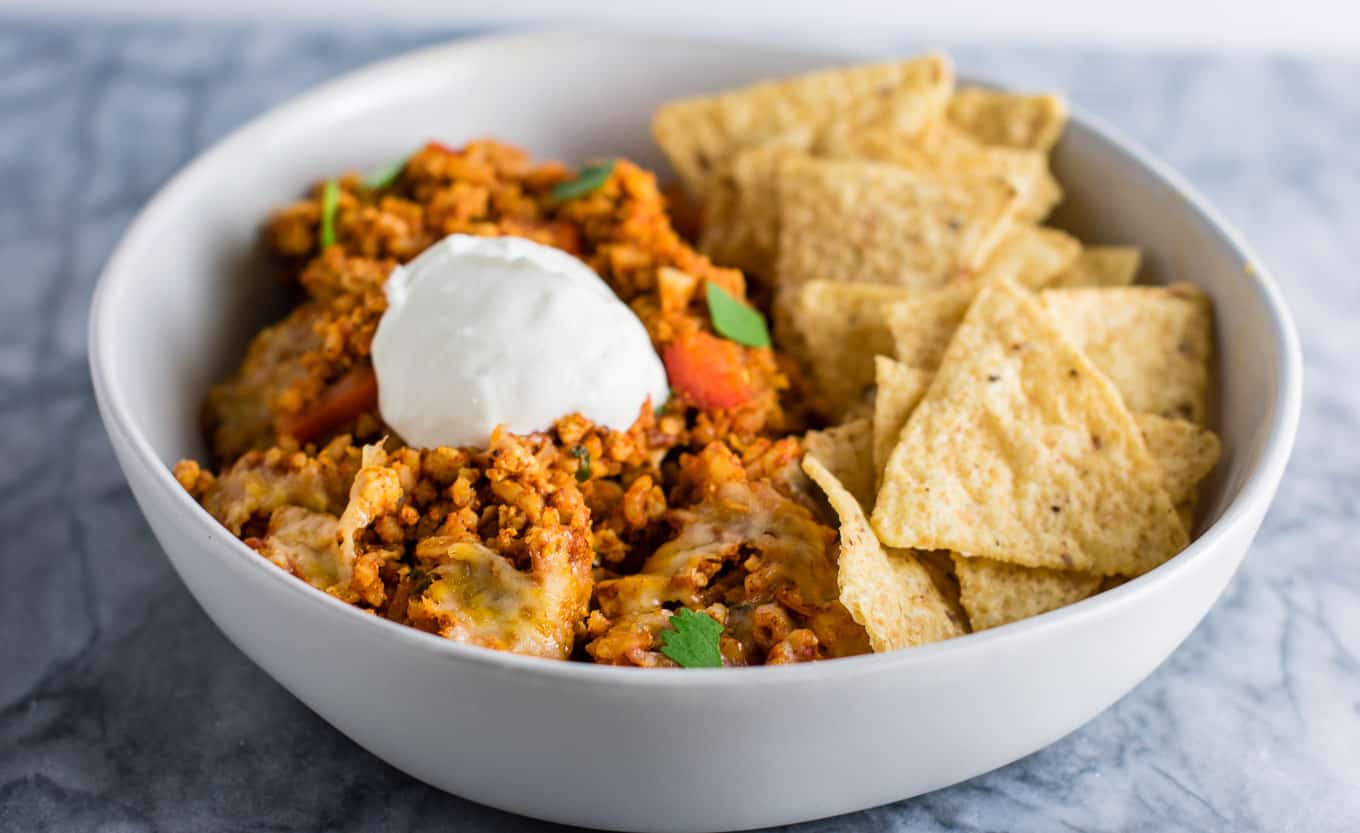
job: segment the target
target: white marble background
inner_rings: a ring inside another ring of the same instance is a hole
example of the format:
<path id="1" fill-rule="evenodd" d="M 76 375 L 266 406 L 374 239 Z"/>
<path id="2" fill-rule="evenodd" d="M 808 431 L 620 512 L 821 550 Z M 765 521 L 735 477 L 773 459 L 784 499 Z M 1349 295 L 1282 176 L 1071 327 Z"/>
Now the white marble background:
<path id="1" fill-rule="evenodd" d="M 121 231 L 160 184 L 197 151 L 269 104 L 354 65 L 451 34 L 371 29 L 79 23 L 0 19 L 0 831 L 161 831 L 548 830 L 431 790 L 383 765 L 325 725 L 247 661 L 214 630 L 173 575 L 131 499 L 95 413 L 85 362 L 85 316 L 94 278 Z M 1294 459 L 1246 566 L 1198 630 L 1152 677 L 1092 724 L 1033 756 L 967 783 L 910 801 L 797 828 L 806 831 L 1355 831 L 1360 827 L 1360 397 L 1355 369 L 1360 360 L 1360 63 L 1354 59 L 1281 59 L 1046 48 L 969 48 L 954 50 L 960 67 L 1030 87 L 1062 87 L 1077 104 L 1117 124 L 1179 168 L 1238 224 L 1279 277 L 1303 335 L 1307 370 L 1304 415 Z"/>
<path id="2" fill-rule="evenodd" d="M 1112 47 L 1269 50 L 1300 53 L 1354 54 L 1360 47 L 1360 4 L 1345 0 L 1141 0 L 1135 5 L 1083 0 L 959 0 L 905 3 L 900 0 L 838 0 L 832 5 L 822 0 L 724 0 L 720 3 L 689 0 L 504 0 L 494 3 L 456 0 L 307 0 L 114 0 L 0 0 L 0 11 L 126 18 L 167 17 L 176 19 L 227 20 L 254 19 L 352 25 L 380 23 L 408 27 L 545 26 L 570 21 L 595 28 L 670 31 L 677 29 L 768 39 L 814 38 L 820 43 L 893 48 L 909 39 L 956 43 L 1061 44 Z"/>

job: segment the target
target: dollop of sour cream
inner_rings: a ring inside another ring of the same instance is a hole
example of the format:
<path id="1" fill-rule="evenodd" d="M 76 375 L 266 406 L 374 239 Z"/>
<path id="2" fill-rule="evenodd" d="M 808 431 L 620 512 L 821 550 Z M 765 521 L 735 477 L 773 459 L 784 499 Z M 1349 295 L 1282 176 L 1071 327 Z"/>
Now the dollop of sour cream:
<path id="1" fill-rule="evenodd" d="M 544 431 L 560 418 L 577 411 L 597 424 L 624 431 L 636 420 L 647 398 L 659 408 L 669 393 L 666 372 L 641 321 L 586 264 L 563 251 L 516 237 L 487 238 L 455 234 L 447 237 L 404 266 L 396 267 L 385 285 L 388 304 L 371 343 L 382 417 L 406 442 L 415 446 L 485 446 L 494 427 L 504 424 L 515 433 Z"/>

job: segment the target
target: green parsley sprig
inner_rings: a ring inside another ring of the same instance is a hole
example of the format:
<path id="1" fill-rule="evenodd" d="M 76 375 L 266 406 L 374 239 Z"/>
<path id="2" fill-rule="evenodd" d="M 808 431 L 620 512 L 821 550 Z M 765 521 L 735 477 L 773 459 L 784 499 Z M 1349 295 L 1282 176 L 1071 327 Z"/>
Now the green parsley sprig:
<path id="1" fill-rule="evenodd" d="M 336 243 L 336 218 L 338 211 L 340 188 L 338 181 L 333 179 L 325 183 L 322 194 L 322 211 L 320 233 L 320 245 L 323 250 Z"/>
<path id="2" fill-rule="evenodd" d="M 600 162 L 589 164 L 581 168 L 575 178 L 557 184 L 550 191 L 551 201 L 555 204 L 566 202 L 591 193 L 603 186 L 613 173 L 615 166 L 615 159 L 608 159 Z"/>
<path id="3" fill-rule="evenodd" d="M 737 299 L 716 283 L 709 281 L 706 285 L 706 298 L 712 322 L 716 331 L 730 340 L 750 347 L 767 348 L 771 346 L 770 335 L 763 314 Z"/>
<path id="4" fill-rule="evenodd" d="M 722 668 L 722 657 L 717 645 L 723 626 L 704 612 L 696 612 L 686 608 L 678 611 L 670 618 L 670 629 L 660 631 L 662 643 L 661 653 L 685 668 Z"/>
<path id="5" fill-rule="evenodd" d="M 575 477 L 578 483 L 583 483 L 590 479 L 592 473 L 591 466 L 591 459 L 589 451 L 585 446 L 579 444 L 572 447 L 569 453 L 578 460 L 578 465 L 575 473 Z"/>
<path id="6" fill-rule="evenodd" d="M 364 178 L 363 183 L 369 190 L 378 190 L 388 187 L 398 179 L 409 161 L 409 157 L 404 157 L 371 172 Z"/>

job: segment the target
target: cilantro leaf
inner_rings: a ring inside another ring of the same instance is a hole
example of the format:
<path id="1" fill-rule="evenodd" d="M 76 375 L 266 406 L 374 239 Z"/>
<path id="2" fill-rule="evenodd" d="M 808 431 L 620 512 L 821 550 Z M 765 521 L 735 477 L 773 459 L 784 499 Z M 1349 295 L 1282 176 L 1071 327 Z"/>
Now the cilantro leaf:
<path id="1" fill-rule="evenodd" d="M 407 163 L 409 157 L 405 157 L 373 171 L 364 179 L 364 186 L 371 190 L 378 190 L 389 186 L 399 178 Z"/>
<path id="2" fill-rule="evenodd" d="M 322 195 L 322 210 L 320 234 L 320 245 L 323 250 L 336 242 L 336 216 L 338 212 L 339 193 L 340 189 L 338 181 L 331 179 L 324 184 Z"/>
<path id="3" fill-rule="evenodd" d="M 751 347 L 764 348 L 770 347 L 771 343 L 769 332 L 764 318 L 759 311 L 738 300 L 716 283 L 709 281 L 706 285 L 706 297 L 711 317 L 715 330 L 721 335 L 732 341 Z"/>
<path id="4" fill-rule="evenodd" d="M 722 668 L 722 661 L 718 646 L 718 639 L 723 627 L 706 613 L 681 608 L 670 620 L 671 629 L 660 631 L 663 646 L 660 652 L 685 668 Z"/>
<path id="5" fill-rule="evenodd" d="M 559 183 L 552 188 L 550 194 L 552 202 L 561 203 L 586 195 L 602 187 L 612 175 L 615 165 L 613 158 L 582 167 L 574 179 Z"/>
<path id="6" fill-rule="evenodd" d="M 578 465 L 575 473 L 575 477 L 578 483 L 582 483 L 590 479 L 591 475 L 591 460 L 589 452 L 584 446 L 579 444 L 572 447 L 569 453 L 578 459 Z"/>

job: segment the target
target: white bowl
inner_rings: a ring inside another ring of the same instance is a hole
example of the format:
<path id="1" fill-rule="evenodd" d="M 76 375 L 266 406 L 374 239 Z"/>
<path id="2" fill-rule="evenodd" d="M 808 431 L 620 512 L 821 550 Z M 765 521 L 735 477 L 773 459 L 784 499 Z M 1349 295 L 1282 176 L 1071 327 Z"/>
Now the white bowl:
<path id="1" fill-rule="evenodd" d="M 490 135 L 521 144 L 537 155 L 575 160 L 612 153 L 662 167 L 648 134 L 650 112 L 663 100 L 834 63 L 843 56 L 692 41 L 585 34 L 519 34 L 437 46 L 351 74 L 262 116 L 202 155 L 161 191 L 128 231 L 101 278 L 93 306 L 89 354 L 101 414 L 138 503 L 182 579 L 210 617 L 242 651 L 331 724 L 387 762 L 437 787 L 495 807 L 559 822 L 637 830 L 737 829 L 807 820 L 890 802 L 961 781 L 1033 752 L 1090 720 L 1150 673 L 1199 622 L 1238 566 L 1276 489 L 1295 434 L 1301 391 L 1300 350 L 1280 293 L 1238 237 L 1175 174 L 1112 132 L 1077 114 L 1055 156 L 1071 227 L 1088 239 L 1139 243 L 1148 249 L 1154 279 L 1189 279 L 1211 293 L 1216 306 L 1224 458 L 1203 499 L 1204 529 L 1187 551 L 1133 582 L 1076 605 L 995 630 L 897 653 L 794 666 L 720 670 L 638 670 L 554 662 L 463 646 L 363 613 L 285 574 L 226 533 L 176 483 L 167 467 L 182 456 L 204 456 L 197 414 L 206 389 L 236 364 L 251 333 L 279 312 L 270 272 L 257 261 L 257 229 L 270 208 L 295 198 L 308 183 L 341 169 L 376 166 L 435 136 L 449 142 Z"/>

